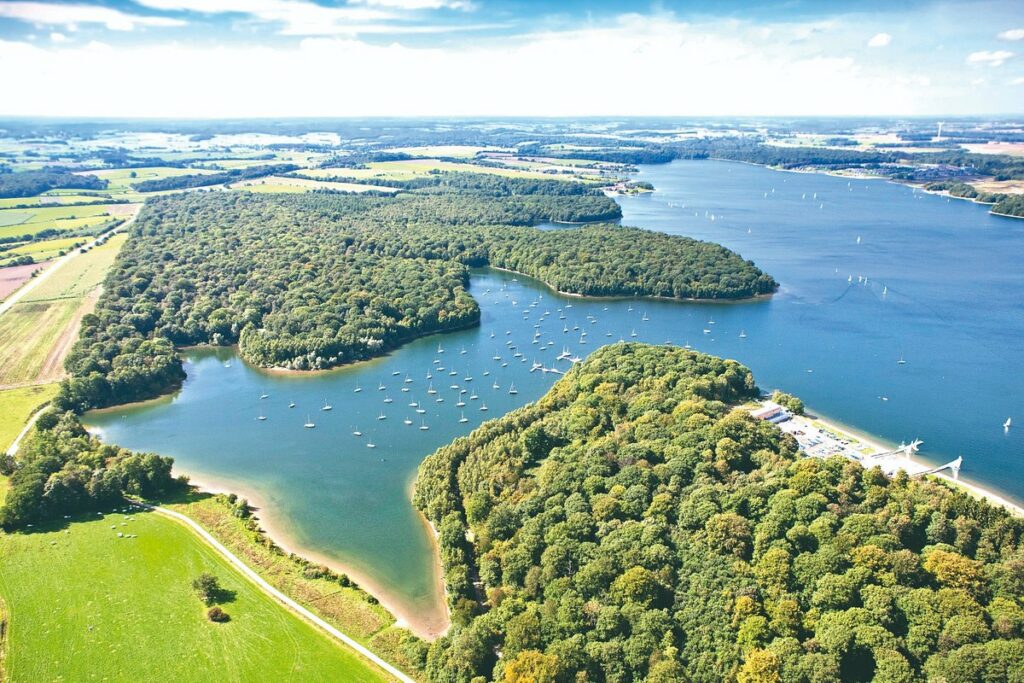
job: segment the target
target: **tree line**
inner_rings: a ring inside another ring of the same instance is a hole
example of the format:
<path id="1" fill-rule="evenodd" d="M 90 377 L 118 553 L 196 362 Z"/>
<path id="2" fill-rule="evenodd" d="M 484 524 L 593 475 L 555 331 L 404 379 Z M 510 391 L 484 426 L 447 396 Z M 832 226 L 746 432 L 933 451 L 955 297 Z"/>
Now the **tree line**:
<path id="1" fill-rule="evenodd" d="M 142 192 L 150 192 L 188 189 L 241 181 L 290 172 L 300 168 L 293 164 L 268 164 L 228 170 L 205 174 L 187 174 L 147 180 L 132 184 L 133 189 Z"/>
<path id="2" fill-rule="evenodd" d="M 54 189 L 70 189 L 101 190 L 107 188 L 108 182 L 94 175 L 72 173 L 64 170 L 47 168 L 37 171 L 28 171 L 12 172 L 8 167 L 3 167 L 0 171 L 0 198 L 24 197 L 35 196 Z"/>
<path id="3" fill-rule="evenodd" d="M 434 683 L 467 683 L 487 680 L 547 683 L 583 681 L 898 682 L 929 680 L 992 682 L 1018 681 L 1024 654 L 1024 520 L 935 481 L 893 477 L 844 458 L 800 458 L 792 437 L 732 406 L 757 394 L 751 373 L 739 364 L 676 348 L 621 343 L 600 349 L 566 375 L 540 400 L 486 424 L 430 455 L 420 467 L 414 501 L 436 527 L 453 622 L 451 630 L 429 648 L 425 676 Z"/>
<path id="4" fill-rule="evenodd" d="M 502 195 L 465 189 L 437 192 L 435 187 L 387 198 L 326 194 L 193 193 L 151 198 L 132 227 L 130 239 L 112 268 L 95 311 L 82 319 L 80 338 L 65 360 L 70 376 L 54 401 L 62 409 L 80 410 L 151 397 L 173 388 L 184 376 L 174 347 L 193 344 L 239 344 L 241 355 L 253 364 L 303 370 L 324 368 L 377 356 L 419 335 L 477 324 L 480 309 L 466 290 L 470 267 L 492 265 L 536 277 L 563 291 L 598 295 L 653 295 L 680 298 L 736 298 L 771 292 L 777 284 L 769 276 L 724 247 L 687 238 L 604 224 L 549 232 L 530 227 L 534 222 L 579 218 L 579 211 L 607 214 L 616 203 L 600 194 L 565 195 L 560 183 L 535 185 L 559 194 Z"/>

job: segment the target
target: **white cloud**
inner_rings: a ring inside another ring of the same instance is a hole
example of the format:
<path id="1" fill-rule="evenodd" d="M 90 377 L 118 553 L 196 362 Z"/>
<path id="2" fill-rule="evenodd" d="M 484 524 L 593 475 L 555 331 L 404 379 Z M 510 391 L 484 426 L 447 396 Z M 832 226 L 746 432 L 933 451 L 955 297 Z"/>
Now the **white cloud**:
<path id="1" fill-rule="evenodd" d="M 129 14 L 110 8 L 92 5 L 76 4 L 53 4 L 41 2 L 0 2 L 0 17 L 8 18 L 42 25 L 67 27 L 74 31 L 77 24 L 101 24 L 111 31 L 132 31 L 138 26 L 165 27 L 183 26 L 187 23 L 178 19 L 144 16 Z"/>
<path id="2" fill-rule="evenodd" d="M 989 51 L 985 50 L 971 53 L 967 58 L 967 63 L 972 64 L 980 64 L 995 67 L 1003 65 L 1006 61 L 1014 56 L 1014 53 L 1006 50 Z"/>
<path id="3" fill-rule="evenodd" d="M 999 33 L 997 37 L 1002 40 L 1013 41 L 1017 41 L 1024 40 L 1024 28 L 1019 28 L 1017 29 L 1011 29 Z"/>
<path id="4" fill-rule="evenodd" d="M 1019 78 L 1015 78 L 1010 81 L 1010 85 L 1024 85 L 1024 77 L 1017 77 Z"/>
<path id="5" fill-rule="evenodd" d="M 55 43 L 62 43 L 68 40 L 67 36 L 61 33 L 57 32 L 51 32 L 49 38 Z"/>
<path id="6" fill-rule="evenodd" d="M 199 117 L 425 115 L 550 115 L 909 115 L 950 108 L 934 104 L 942 88 L 891 67 L 873 70 L 850 57 L 827 57 L 817 45 L 761 38 L 763 26 L 744 22 L 687 24 L 669 18 L 629 16 L 607 26 L 430 47 L 372 44 L 351 38 L 310 37 L 288 46 L 225 44 L 218 46 L 172 43 L 112 47 L 75 45 L 44 49 L 22 42 L 0 41 L 0 68 L 8 88 L 20 96 L 0 103 L 0 115 L 167 116 Z M 133 97 L 114 100 L 96 95 L 94 74 L 112 72 L 133 85 Z M 799 26 L 775 24 L 771 35 L 783 38 L 799 34 Z M 963 107 L 966 100 L 950 95 L 949 101 Z M 212 65 L 242 65 L 225 72 Z M 676 65 L 669 78 L 661 65 Z M 56 78 L 63 84 L 59 90 L 48 87 Z M 330 73 L 330 87 L 324 87 L 325 68 Z M 594 68 L 574 69 L 573 65 L 594 64 Z"/>
<path id="7" fill-rule="evenodd" d="M 445 9 L 468 10 L 474 9 L 473 3 L 466 0 L 350 0 L 350 4 L 364 4 L 370 6 L 386 7 L 407 10 L 428 10 Z"/>
<path id="8" fill-rule="evenodd" d="M 890 34 L 882 32 L 875 35 L 868 41 L 867 46 L 873 48 L 887 47 L 892 41 L 892 37 Z"/>
<path id="9" fill-rule="evenodd" d="M 135 0 L 138 4 L 161 11 L 183 11 L 207 14 L 243 14 L 257 21 L 281 25 L 280 33 L 284 35 L 306 36 L 355 35 L 362 33 L 431 33 L 489 28 L 494 25 L 450 26 L 420 22 L 413 24 L 391 23 L 403 19 L 403 12 L 418 9 L 462 8 L 468 9 L 469 5 L 459 0 L 361 0 L 358 6 L 330 7 L 302 0 Z"/>

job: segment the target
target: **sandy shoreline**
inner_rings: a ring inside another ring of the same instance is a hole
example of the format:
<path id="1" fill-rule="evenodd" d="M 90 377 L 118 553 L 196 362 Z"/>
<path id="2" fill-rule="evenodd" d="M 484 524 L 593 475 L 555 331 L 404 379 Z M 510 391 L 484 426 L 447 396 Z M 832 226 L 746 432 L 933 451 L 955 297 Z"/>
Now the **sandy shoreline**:
<path id="1" fill-rule="evenodd" d="M 986 500 L 996 506 L 1002 507 L 1014 515 L 1024 517 L 1024 508 L 1018 503 L 977 483 L 965 478 L 961 475 L 956 479 L 945 471 L 926 475 L 940 478 L 953 487 L 958 487 L 972 495 Z M 857 430 L 817 413 L 808 412 L 804 419 L 811 421 L 815 421 L 840 434 L 847 436 L 871 449 L 873 453 L 882 453 L 894 450 L 897 446 L 893 444 L 886 444 L 874 437 L 868 436 Z M 908 466 L 904 469 L 913 472 L 925 472 L 934 468 L 934 464 L 912 456 L 899 455 L 885 460 L 870 460 L 862 462 L 867 468 L 876 465 L 889 465 L 902 466 L 905 462 Z"/>
<path id="2" fill-rule="evenodd" d="M 407 628 L 418 637 L 431 641 L 444 634 L 450 625 L 440 570 L 440 563 L 435 533 L 427 520 L 417 512 L 429 531 L 433 549 L 433 556 L 440 596 L 441 614 L 425 614 L 411 610 L 383 586 L 359 571 L 295 541 L 262 496 L 243 484 L 202 474 L 194 477 L 192 473 L 176 471 L 189 477 L 190 483 L 201 491 L 209 493 L 233 493 L 245 499 L 255 511 L 260 527 L 270 539 L 287 553 L 293 553 L 317 564 L 322 564 L 337 572 L 346 574 L 361 588 L 378 600 L 383 607 L 396 618 L 395 626 Z"/>

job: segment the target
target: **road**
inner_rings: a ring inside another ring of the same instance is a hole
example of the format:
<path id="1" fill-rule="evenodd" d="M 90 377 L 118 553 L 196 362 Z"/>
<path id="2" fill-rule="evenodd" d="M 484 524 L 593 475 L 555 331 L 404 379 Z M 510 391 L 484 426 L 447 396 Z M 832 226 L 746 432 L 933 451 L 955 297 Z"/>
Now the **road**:
<path id="1" fill-rule="evenodd" d="M 226 560 L 264 592 L 290 610 L 354 650 L 403 683 L 416 683 L 411 678 L 364 646 L 342 632 L 295 601 L 270 584 L 197 523 L 185 515 L 163 507 L 141 504 L 146 508 L 172 518 L 188 527 L 197 534 L 208 544 L 222 555 Z"/>
<path id="2" fill-rule="evenodd" d="M 48 279 L 70 261 L 81 253 L 79 248 L 71 251 L 64 256 L 59 258 L 48 268 L 13 293 L 0 304 L 0 316 L 6 312 L 37 287 Z M 138 212 L 134 213 L 120 226 L 114 230 L 98 237 L 84 247 L 95 247 L 98 241 L 106 239 L 127 227 L 134 219 Z"/>

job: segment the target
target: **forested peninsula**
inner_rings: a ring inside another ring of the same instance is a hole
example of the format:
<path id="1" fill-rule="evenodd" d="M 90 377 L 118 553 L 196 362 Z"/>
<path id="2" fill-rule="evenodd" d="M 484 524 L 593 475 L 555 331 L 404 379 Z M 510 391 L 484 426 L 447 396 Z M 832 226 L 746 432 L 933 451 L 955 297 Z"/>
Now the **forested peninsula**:
<path id="1" fill-rule="evenodd" d="M 893 477 L 842 458 L 798 458 L 795 440 L 733 405 L 757 394 L 751 372 L 737 363 L 677 348 L 620 343 L 598 350 L 559 381 L 542 399 L 486 424 L 431 455 L 420 467 L 414 502 L 437 527 L 454 628 L 431 646 L 425 673 L 435 683 L 482 681 L 792 681 L 1019 681 L 1024 652 L 1024 521 L 935 481 Z"/>
<path id="2" fill-rule="evenodd" d="M 54 402 L 59 409 L 80 410 L 153 397 L 177 385 L 184 376 L 175 346 L 238 343 L 243 357 L 255 365 L 303 370 L 326 368 L 379 355 L 419 335 L 476 324 L 480 309 L 467 291 L 469 267 L 491 265 L 536 277 L 561 291 L 590 295 L 628 295 L 732 300 L 771 292 L 777 287 L 773 279 L 723 246 L 681 237 L 603 223 L 565 230 L 540 230 L 531 226 L 547 220 L 578 221 L 603 220 L 620 216 L 617 204 L 597 190 L 581 184 L 452 174 L 389 198 L 317 192 L 276 196 L 245 193 L 200 192 L 150 198 L 132 229 L 130 241 L 118 257 L 95 312 L 83 318 L 80 338 L 65 362 L 71 376 Z"/>

